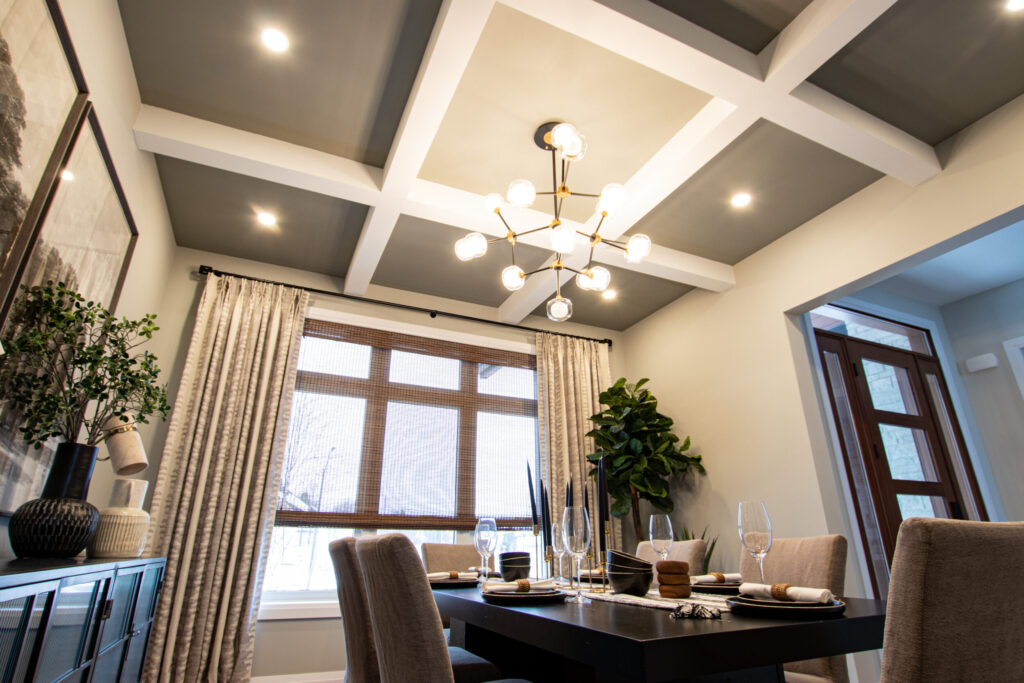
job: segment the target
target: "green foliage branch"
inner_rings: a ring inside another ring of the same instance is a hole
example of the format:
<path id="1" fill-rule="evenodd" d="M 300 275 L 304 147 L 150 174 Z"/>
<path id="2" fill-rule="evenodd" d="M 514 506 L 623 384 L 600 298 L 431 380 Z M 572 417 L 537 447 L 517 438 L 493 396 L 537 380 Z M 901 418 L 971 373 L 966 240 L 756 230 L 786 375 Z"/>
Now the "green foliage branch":
<path id="1" fill-rule="evenodd" d="M 25 288 L 13 306 L 2 341 L 6 355 L 0 358 L 0 401 L 19 411 L 22 437 L 38 449 L 52 436 L 76 443 L 84 427 L 86 431 L 85 444 L 94 445 L 105 439 L 103 424 L 111 418 L 146 423 L 148 416 L 156 413 L 165 419 L 169 409 L 165 385 L 158 385 L 159 369 L 156 356 L 147 351 L 135 351 L 159 329 L 152 314 L 137 320 L 119 319 L 99 304 L 85 299 L 63 283 Z"/>
<path id="2" fill-rule="evenodd" d="M 606 407 L 589 419 L 597 426 L 586 435 L 593 438 L 596 451 L 586 456 L 593 466 L 589 474 L 596 477 L 599 461 L 605 457 L 608 494 L 613 500 L 610 513 L 621 518 L 631 511 L 637 541 L 643 538 L 640 521 L 639 499 L 647 500 L 658 512 L 670 513 L 675 508 L 670 493 L 669 480 L 678 474 L 692 469 L 703 473 L 702 456 L 688 454 L 690 440 L 688 436 L 682 444 L 672 430 L 674 420 L 658 412 L 658 401 L 644 386 L 650 379 L 644 378 L 634 384 L 627 383 L 625 378 L 619 378 L 614 385 L 600 394 L 600 401 Z"/>

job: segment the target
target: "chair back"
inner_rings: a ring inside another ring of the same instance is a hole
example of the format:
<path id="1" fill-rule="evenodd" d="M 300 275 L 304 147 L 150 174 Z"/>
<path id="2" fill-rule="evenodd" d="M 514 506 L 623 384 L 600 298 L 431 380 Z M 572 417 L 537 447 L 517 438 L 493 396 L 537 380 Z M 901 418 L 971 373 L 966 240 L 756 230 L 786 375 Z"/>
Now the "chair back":
<path id="1" fill-rule="evenodd" d="M 453 683 L 454 679 L 451 662 L 440 619 L 425 572 L 412 542 L 404 535 L 398 533 L 359 539 L 355 547 L 363 574 L 377 651 L 381 680 L 385 683 L 405 683 L 409 681 L 428 681 L 432 683 Z"/>
<path id="2" fill-rule="evenodd" d="M 345 683 L 378 683 L 380 679 L 376 650 L 372 635 L 372 628 L 363 579 L 356 552 L 356 538 L 347 537 L 330 542 L 329 550 L 335 570 L 338 596 L 342 616 L 345 638 L 346 660 Z"/>
<path id="3" fill-rule="evenodd" d="M 892 564 L 884 638 L 882 681 L 889 683 L 905 681 L 928 681 L 932 683 L 979 680 L 992 681 L 1024 681 L 1024 583 L 1020 569 L 1024 566 L 1024 523 L 977 522 L 940 519 L 908 518 L 900 526 Z"/>
<path id="4" fill-rule="evenodd" d="M 702 538 L 686 541 L 674 541 L 668 553 L 668 560 L 688 562 L 691 576 L 702 574 L 703 564 L 707 549 L 706 543 Z M 635 555 L 643 559 L 654 563 L 660 560 L 650 541 L 643 541 L 638 544 Z M 657 576 L 651 586 L 657 586 Z"/>
<path id="5" fill-rule="evenodd" d="M 446 571 L 465 571 L 480 564 L 480 556 L 472 545 L 460 544 L 423 543 L 421 547 L 423 562 L 427 572 Z"/>
<path id="6" fill-rule="evenodd" d="M 843 595 L 845 583 L 845 571 L 847 551 L 847 540 L 841 535 L 827 535 L 812 537 L 774 539 L 771 548 L 764 560 L 764 573 L 767 584 L 786 583 L 799 586 L 826 588 L 837 596 Z M 832 681 L 843 683 L 849 680 L 845 655 L 787 663 L 783 666 L 786 671 L 820 676 Z M 740 571 L 744 581 L 760 582 L 757 562 L 741 547 Z"/>

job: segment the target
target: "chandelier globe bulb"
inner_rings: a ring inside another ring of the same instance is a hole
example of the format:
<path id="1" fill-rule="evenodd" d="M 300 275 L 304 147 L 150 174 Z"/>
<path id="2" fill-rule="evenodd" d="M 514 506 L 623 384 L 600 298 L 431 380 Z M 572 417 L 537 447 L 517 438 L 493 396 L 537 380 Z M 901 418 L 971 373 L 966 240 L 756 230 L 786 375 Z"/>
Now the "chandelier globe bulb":
<path id="1" fill-rule="evenodd" d="M 553 321 L 558 322 L 563 322 L 569 319 L 572 314 L 572 301 L 565 297 L 558 296 L 548 301 L 546 307 L 547 317 Z"/>
<path id="2" fill-rule="evenodd" d="M 484 207 L 489 212 L 494 212 L 499 211 L 506 201 L 499 193 L 489 193 L 484 199 Z"/>
<path id="3" fill-rule="evenodd" d="M 587 142 L 585 137 L 582 133 L 578 133 L 575 137 L 570 139 L 562 149 L 562 157 L 566 160 L 572 162 L 581 161 L 584 157 L 588 148 Z"/>
<path id="4" fill-rule="evenodd" d="M 478 232 L 473 232 L 456 241 L 454 249 L 457 257 L 462 261 L 468 261 L 484 255 L 487 250 L 487 240 L 485 236 Z"/>
<path id="5" fill-rule="evenodd" d="M 553 128 L 550 133 L 551 141 L 551 145 L 559 149 L 563 149 L 572 139 L 576 138 L 579 134 L 575 126 L 570 123 L 560 123 Z"/>
<path id="6" fill-rule="evenodd" d="M 508 188 L 506 196 L 509 204 L 522 208 L 528 207 L 532 205 L 536 197 L 536 189 L 531 181 L 524 179 L 518 179 L 511 182 Z"/>
<path id="7" fill-rule="evenodd" d="M 503 269 L 501 273 L 501 280 L 504 287 L 510 291 L 516 291 L 522 288 L 525 282 L 525 273 L 519 266 L 511 265 Z"/>
<path id="8" fill-rule="evenodd" d="M 626 260 L 631 263 L 637 263 L 641 261 L 649 255 L 651 248 L 651 239 L 646 235 L 638 233 L 631 236 L 627 242 L 626 249 Z"/>
<path id="9" fill-rule="evenodd" d="M 598 212 L 603 212 L 612 215 L 622 207 L 625 201 L 625 189 L 623 185 L 614 183 L 610 183 L 603 188 L 597 206 Z"/>
<path id="10" fill-rule="evenodd" d="M 575 230 L 570 226 L 565 224 L 561 224 L 551 229 L 550 238 L 551 249 L 557 253 L 562 254 L 569 254 L 573 252 L 575 248 L 576 236 Z"/>

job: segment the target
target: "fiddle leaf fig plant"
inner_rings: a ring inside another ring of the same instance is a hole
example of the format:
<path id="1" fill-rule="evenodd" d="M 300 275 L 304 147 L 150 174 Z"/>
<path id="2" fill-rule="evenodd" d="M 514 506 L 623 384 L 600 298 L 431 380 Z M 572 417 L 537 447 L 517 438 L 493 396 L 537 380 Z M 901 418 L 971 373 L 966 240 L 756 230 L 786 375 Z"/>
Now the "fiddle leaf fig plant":
<path id="1" fill-rule="evenodd" d="M 631 511 L 635 535 L 638 541 L 643 538 L 640 520 L 639 501 L 645 499 L 659 512 L 671 513 L 675 506 L 670 494 L 670 480 L 677 474 L 692 469 L 703 473 L 702 456 L 689 454 L 690 440 L 688 436 L 680 445 L 678 436 L 671 431 L 675 421 L 659 412 L 657 399 L 644 386 L 650 379 L 644 378 L 634 384 L 627 383 L 625 378 L 619 378 L 614 385 L 600 394 L 600 402 L 607 407 L 589 419 L 597 426 L 586 435 L 593 438 L 596 450 L 586 457 L 595 466 L 590 475 L 596 476 L 598 463 L 605 458 L 608 495 L 613 499 L 610 509 L 611 514 L 621 518 Z"/>
<path id="2" fill-rule="evenodd" d="M 25 440 L 38 449 L 51 437 L 58 437 L 68 442 L 78 442 L 84 427 L 86 445 L 95 445 L 105 438 L 103 427 L 110 418 L 146 423 L 148 416 L 156 413 L 165 418 L 169 409 L 165 385 L 156 383 L 160 372 L 153 353 L 136 350 L 159 329 L 152 314 L 137 320 L 119 319 L 98 303 L 86 300 L 77 292 L 61 283 L 25 288 L 13 306 L 2 340 L 5 355 L 0 358 L 0 401 L 20 412 L 20 431 Z"/>

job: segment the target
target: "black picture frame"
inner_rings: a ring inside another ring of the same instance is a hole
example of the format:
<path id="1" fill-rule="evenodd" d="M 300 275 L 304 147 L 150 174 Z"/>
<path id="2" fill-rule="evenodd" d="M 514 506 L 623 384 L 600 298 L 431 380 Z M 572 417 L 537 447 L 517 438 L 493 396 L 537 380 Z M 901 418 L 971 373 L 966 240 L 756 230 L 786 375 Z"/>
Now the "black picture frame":
<path id="1" fill-rule="evenodd" d="M 0 132 L 14 157 L 0 158 L 0 231 L 7 229 L 8 235 L 0 235 L 0 328 L 2 328 L 17 290 L 16 284 L 25 260 L 29 254 L 42 217 L 76 133 L 86 112 L 88 89 L 57 0 L 16 0 L 9 13 L 20 11 L 20 16 L 40 18 L 44 14 L 50 24 L 15 26 L 30 36 L 35 48 L 36 62 L 48 59 L 66 64 L 67 70 L 60 68 L 45 68 L 46 78 L 35 84 L 39 64 L 23 65 L 28 74 L 19 72 L 14 54 L 4 36 L 0 33 L 0 47 L 6 59 L 0 62 L 0 99 L 6 99 L 4 128 Z M 35 148 L 36 153 L 28 156 L 39 157 L 40 148 L 48 157 L 37 182 L 28 187 L 16 176 L 25 164 L 35 166 L 22 157 L 23 148 Z M 60 92 L 56 97 L 69 105 L 65 112 L 48 112 L 57 102 L 35 102 L 31 96 L 32 84 L 36 93 Z M 23 214 L 16 207 L 26 201 L 27 205 Z M 29 127 L 26 120 L 30 120 L 35 124 Z M 32 28 L 41 35 L 32 35 Z M 25 40 L 19 31 L 18 38 Z"/>

